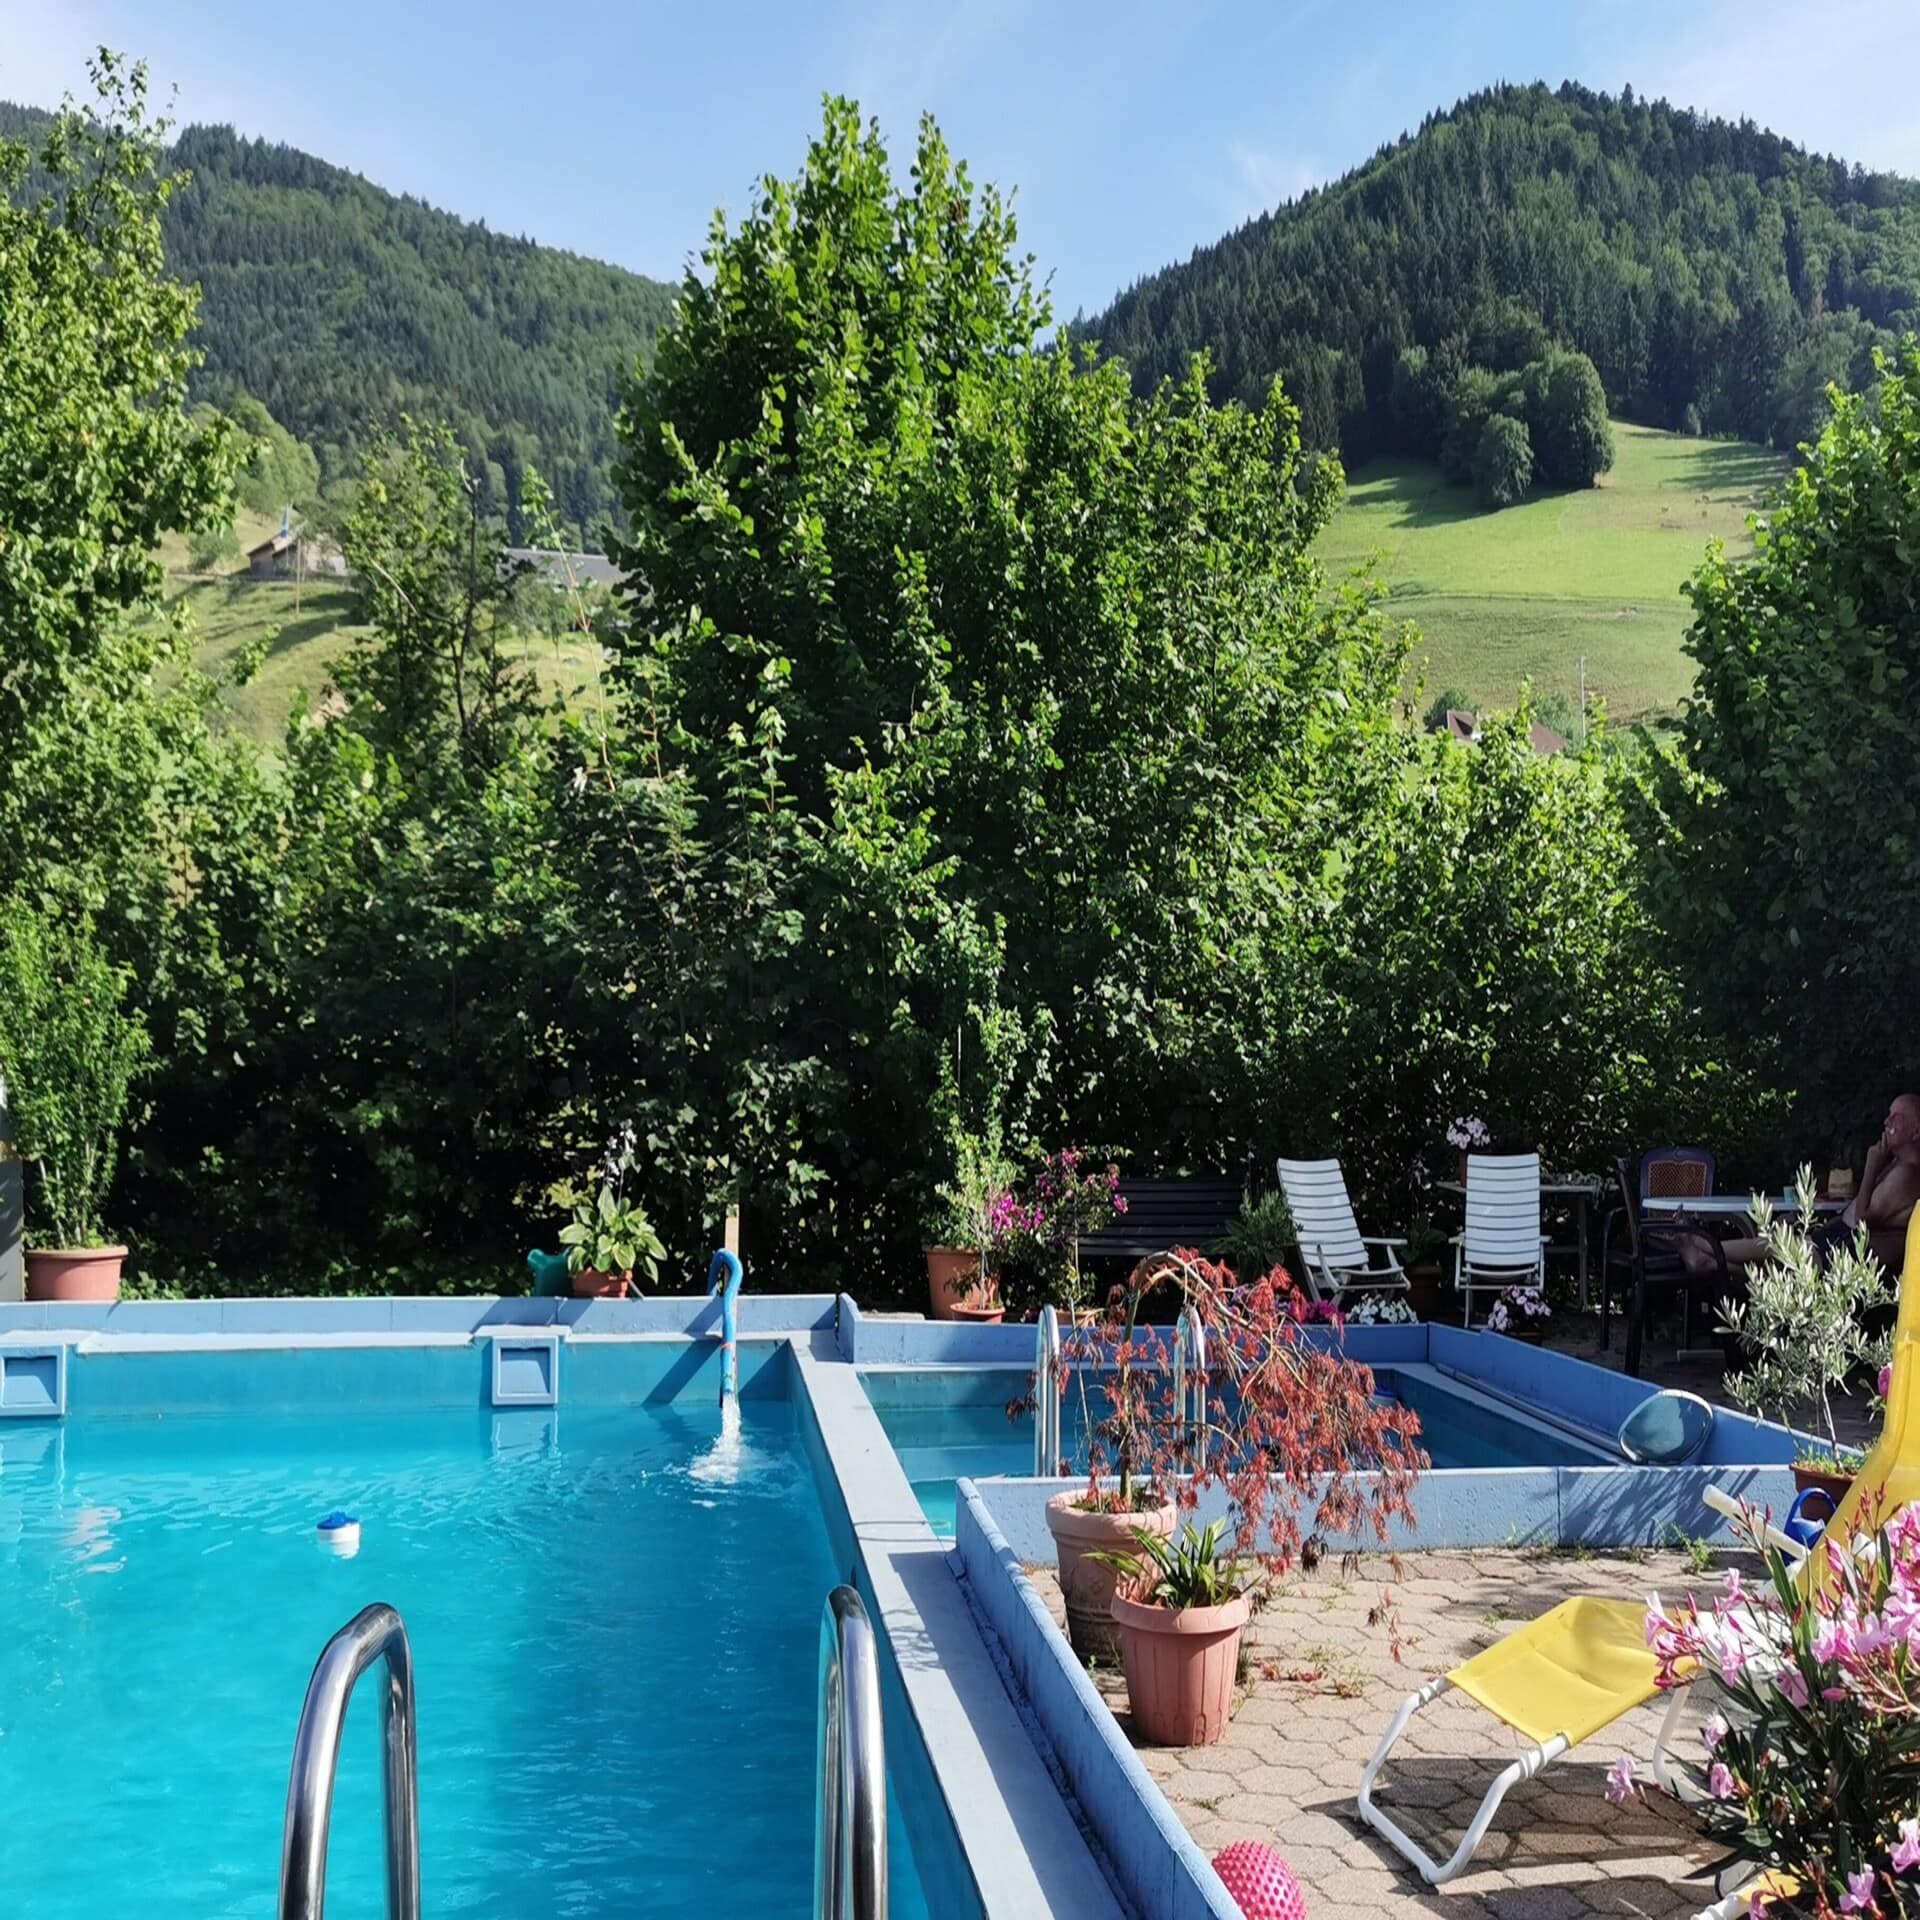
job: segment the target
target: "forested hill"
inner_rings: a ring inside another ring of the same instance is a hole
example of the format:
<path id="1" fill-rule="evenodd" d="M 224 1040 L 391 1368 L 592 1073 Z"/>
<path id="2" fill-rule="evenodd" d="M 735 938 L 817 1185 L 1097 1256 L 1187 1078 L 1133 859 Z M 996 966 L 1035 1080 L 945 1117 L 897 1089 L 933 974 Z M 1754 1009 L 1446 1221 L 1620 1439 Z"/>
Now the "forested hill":
<path id="1" fill-rule="evenodd" d="M 503 502 L 516 500 L 518 470 L 530 458 L 553 487 L 562 516 L 585 527 L 612 507 L 609 473 L 617 380 L 654 338 L 670 309 L 673 289 L 616 267 L 491 231 L 291 148 L 239 137 L 227 127 L 190 126 L 177 134 L 173 157 L 193 178 L 167 209 L 168 262 L 178 276 L 202 285 L 197 395 L 223 405 L 249 393 L 319 454 L 324 482 L 349 472 L 368 425 L 408 410 L 448 421 L 477 456 L 489 461 Z M 29 110 L 0 105 L 0 134 L 17 137 L 45 120 Z"/>
<path id="2" fill-rule="evenodd" d="M 1282 207 L 1132 287 L 1103 315 L 1072 327 L 1127 360 L 1143 387 L 1182 366 L 1193 349 L 1212 351 L 1218 392 L 1253 398 L 1278 371 L 1303 409 L 1310 444 L 1342 447 L 1351 460 L 1394 443 L 1393 366 L 1403 347 L 1445 350 L 1467 363 L 1499 367 L 1503 340 L 1538 327 L 1595 361 L 1614 411 L 1643 423 L 1795 444 L 1816 420 L 1826 381 L 1855 385 L 1870 377 L 1872 345 L 1920 322 L 1920 183 L 1810 154 L 1748 122 L 1733 124 L 1632 96 L 1611 97 L 1571 85 L 1491 88 L 1432 118 L 1338 182 Z"/>

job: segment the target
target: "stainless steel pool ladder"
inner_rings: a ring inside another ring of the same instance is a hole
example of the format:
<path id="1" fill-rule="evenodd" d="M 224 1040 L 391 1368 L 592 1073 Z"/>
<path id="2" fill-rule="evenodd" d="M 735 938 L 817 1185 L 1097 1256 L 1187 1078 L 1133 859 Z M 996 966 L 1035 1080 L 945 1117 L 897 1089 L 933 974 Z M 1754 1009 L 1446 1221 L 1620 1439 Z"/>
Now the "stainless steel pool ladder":
<path id="1" fill-rule="evenodd" d="M 410 1645 L 401 1615 L 387 1603 L 367 1606 L 328 1641 L 313 1670 L 297 1730 L 286 1805 L 280 1877 L 279 1920 L 322 1920 L 331 1804 L 345 1714 L 354 1685 L 372 1664 L 383 1661 L 386 1669 L 380 1714 L 385 1786 L 384 1813 L 388 1920 L 420 1920 L 420 1890 L 416 1718 Z"/>
<path id="2" fill-rule="evenodd" d="M 1177 1415 L 1186 1437 L 1197 1445 L 1206 1421 L 1206 1392 L 1207 1348 L 1205 1328 L 1199 1310 L 1191 1301 L 1182 1308 L 1177 1324 L 1174 1349 L 1175 1397 Z"/>
<path id="3" fill-rule="evenodd" d="M 842 1584 L 831 1591 L 822 1613 L 818 1671 L 818 1760 L 816 1798 L 815 1920 L 886 1920 L 888 1905 L 886 1786 L 880 1686 L 874 1633 L 861 1598 L 853 1587 Z"/>
<path id="4" fill-rule="evenodd" d="M 1057 1476 L 1061 1469 L 1060 1418 L 1063 1359 L 1058 1312 L 1051 1304 L 1042 1308 L 1038 1319 L 1035 1369 L 1034 1476 L 1044 1478 Z"/>

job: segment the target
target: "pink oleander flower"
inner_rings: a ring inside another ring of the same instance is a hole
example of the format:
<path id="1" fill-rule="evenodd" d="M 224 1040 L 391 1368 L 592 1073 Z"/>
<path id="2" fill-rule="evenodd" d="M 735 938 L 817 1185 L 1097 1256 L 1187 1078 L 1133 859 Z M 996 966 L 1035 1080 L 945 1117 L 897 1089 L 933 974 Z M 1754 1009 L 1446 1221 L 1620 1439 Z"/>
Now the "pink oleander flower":
<path id="1" fill-rule="evenodd" d="M 1808 1706 L 1810 1696 L 1807 1680 L 1797 1665 L 1789 1664 L 1783 1666 L 1775 1678 L 1775 1687 L 1780 1696 L 1797 1709 L 1803 1710 Z"/>
<path id="2" fill-rule="evenodd" d="M 1898 1837 L 1892 1851 L 1890 1863 L 1894 1872 L 1903 1873 L 1920 1866 L 1920 1817 L 1903 1819 L 1898 1828 Z"/>
<path id="3" fill-rule="evenodd" d="M 1732 1772 L 1724 1763 L 1717 1761 L 1710 1768 L 1707 1778 L 1708 1791 L 1717 1800 L 1725 1800 L 1732 1797 L 1736 1789 L 1736 1783 Z"/>
<path id="4" fill-rule="evenodd" d="M 1607 1772 L 1606 1798 L 1615 1805 L 1625 1804 L 1637 1790 L 1634 1763 L 1629 1755 L 1620 1754 Z"/>
<path id="5" fill-rule="evenodd" d="M 1812 1644 L 1813 1657 L 1822 1664 L 1841 1665 L 1851 1664 L 1857 1657 L 1856 1625 L 1845 1614 L 1823 1620 L 1816 1630 Z"/>
<path id="6" fill-rule="evenodd" d="M 1847 1891 L 1839 1903 L 1843 1912 L 1863 1912 L 1875 1905 L 1874 1891 L 1876 1872 L 1868 1865 L 1847 1877 Z"/>
<path id="7" fill-rule="evenodd" d="M 1704 1746 L 1710 1754 L 1716 1752 L 1729 1732 L 1729 1725 L 1725 1718 L 1717 1712 L 1712 1712 L 1703 1720 L 1700 1731 Z"/>
<path id="8" fill-rule="evenodd" d="M 1890 1362 L 1882 1365 L 1877 1377 L 1877 1390 L 1879 1397 L 1883 1400 L 1887 1399 L 1890 1391 L 1892 1370 Z"/>

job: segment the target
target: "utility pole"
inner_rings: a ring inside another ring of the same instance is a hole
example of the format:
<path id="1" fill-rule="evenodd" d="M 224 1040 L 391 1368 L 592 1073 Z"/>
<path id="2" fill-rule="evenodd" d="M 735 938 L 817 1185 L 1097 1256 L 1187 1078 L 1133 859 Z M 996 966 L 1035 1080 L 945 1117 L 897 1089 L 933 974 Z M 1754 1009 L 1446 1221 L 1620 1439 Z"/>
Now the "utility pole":
<path id="1" fill-rule="evenodd" d="M 0 1302 L 24 1299 L 23 1222 L 23 1164 L 13 1146 L 6 1085 L 0 1077 Z"/>

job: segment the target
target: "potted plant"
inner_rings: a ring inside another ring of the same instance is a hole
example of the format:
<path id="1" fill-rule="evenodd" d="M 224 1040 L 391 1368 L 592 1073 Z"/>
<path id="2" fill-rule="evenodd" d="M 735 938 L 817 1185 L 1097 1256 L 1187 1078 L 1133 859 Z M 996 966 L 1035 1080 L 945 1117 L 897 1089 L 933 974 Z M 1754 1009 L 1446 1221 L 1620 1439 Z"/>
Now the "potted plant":
<path id="1" fill-rule="evenodd" d="M 1418 1317 L 1408 1297 L 1394 1292 L 1371 1292 L 1359 1295 L 1345 1304 L 1346 1323 L 1350 1326 L 1375 1326 L 1416 1324 Z"/>
<path id="2" fill-rule="evenodd" d="M 1224 1495 L 1233 1557 L 1258 1569 L 1284 1569 L 1302 1548 L 1302 1512 L 1313 1531 L 1348 1534 L 1369 1526 L 1384 1538 L 1390 1520 L 1410 1517 L 1410 1488 L 1425 1462 L 1417 1447 L 1418 1419 L 1406 1408 L 1374 1401 L 1372 1372 L 1327 1343 L 1305 1337 L 1291 1310 L 1299 1296 L 1282 1268 L 1244 1287 L 1229 1267 L 1187 1248 L 1141 1262 L 1110 1301 L 1105 1324 L 1073 1333 L 1065 1352 L 1083 1395 L 1093 1381 L 1106 1410 L 1087 1419 L 1093 1447 L 1087 1488 L 1051 1499 L 1046 1517 L 1057 1548 L 1071 1640 L 1083 1656 L 1124 1642 L 1127 1629 L 1110 1604 L 1129 1562 L 1140 1568 L 1139 1532 L 1171 1538 L 1179 1509 L 1191 1511 L 1202 1497 Z M 1141 1304 L 1161 1287 L 1176 1288 L 1206 1328 L 1208 1368 L 1181 1400 L 1171 1359 L 1171 1330 L 1140 1325 Z M 1104 1601 L 1107 1630 L 1090 1613 Z"/>
<path id="3" fill-rule="evenodd" d="M 1185 1540 L 1168 1556 L 1146 1546 L 1135 1531 L 1123 1556 L 1109 1555 L 1117 1587 L 1109 1607 L 1132 1691 L 1136 1671 L 1144 1694 L 1197 1708 L 1181 1724 L 1155 1717 L 1149 1737 L 1215 1739 L 1225 1724 L 1217 1676 L 1223 1664 L 1229 1692 L 1246 1611 L 1238 1605 L 1257 1578 L 1287 1570 L 1311 1538 L 1369 1533 L 1385 1542 L 1393 1520 L 1411 1521 L 1411 1488 L 1427 1462 L 1418 1447 L 1418 1419 L 1406 1408 L 1375 1401 L 1372 1370 L 1347 1358 L 1338 1343 L 1310 1336 L 1291 1309 L 1299 1297 L 1284 1269 L 1242 1286 L 1230 1268 L 1181 1249 L 1138 1268 L 1128 1292 L 1141 1296 L 1167 1281 L 1176 1284 L 1206 1330 L 1208 1368 L 1183 1407 L 1162 1348 L 1153 1367 L 1135 1363 L 1131 1383 L 1144 1405 L 1127 1419 L 1135 1447 L 1147 1446 L 1150 1473 L 1187 1512 L 1206 1499 L 1225 1501 L 1217 1529 Z M 1107 1388 L 1112 1401 L 1124 1390 L 1117 1377 Z M 1171 1529 L 1149 1528 L 1148 1533 L 1170 1539 Z"/>
<path id="4" fill-rule="evenodd" d="M 1189 1522 L 1176 1540 L 1137 1528 L 1133 1556 L 1105 1556 L 1115 1567 L 1119 1583 L 1109 1605 L 1120 1639 L 1129 1706 L 1136 1734 L 1154 1744 L 1182 1747 L 1215 1743 L 1224 1733 L 1231 1713 L 1241 1636 L 1252 1612 L 1247 1565 L 1224 1544 L 1227 1522 L 1217 1518 L 1198 1530 Z"/>
<path id="5" fill-rule="evenodd" d="M 936 1201 L 923 1224 L 931 1317 L 935 1319 L 997 1320 L 1002 1314 L 997 1298 L 997 1276 L 981 1271 L 993 1241 L 991 1222 L 993 1203 L 1012 1178 L 1013 1166 L 1002 1150 L 997 1120 L 978 1133 L 956 1126 L 952 1134 L 954 1177 L 939 1187 Z"/>
<path id="6" fill-rule="evenodd" d="M 12 1118 L 16 1148 L 32 1176 L 28 1198 L 29 1242 L 25 1255 L 27 1297 L 38 1300 L 110 1301 L 118 1297 L 127 1247 L 112 1242 L 101 1221 L 133 1084 L 149 1053 L 145 1023 L 125 1003 L 132 976 L 101 953 L 84 923 L 67 928 L 27 907 L 13 906 L 0 933 L 0 1079 Z"/>
<path id="7" fill-rule="evenodd" d="M 1722 1304 L 1722 1329 L 1740 1342 L 1741 1364 L 1726 1382 L 1737 1404 L 1790 1426 L 1810 1408 L 1817 1410 L 1824 1447 L 1803 1445 L 1792 1466 L 1799 1487 L 1821 1487 L 1837 1504 L 1849 1486 L 1860 1456 L 1838 1440 L 1832 1396 L 1861 1372 L 1878 1368 L 1890 1355 L 1890 1338 L 1869 1338 L 1861 1323 L 1870 1312 L 1894 1302 L 1897 1286 L 1870 1250 L 1865 1228 L 1822 1253 L 1811 1237 L 1813 1182 L 1811 1167 L 1802 1166 L 1795 1181 L 1798 1217 L 1776 1216 L 1764 1196 L 1756 1196 L 1752 1218 L 1764 1252 L 1747 1267 L 1747 1301 Z"/>
<path id="8" fill-rule="evenodd" d="M 1090 1316 L 1080 1264 L 1080 1241 L 1127 1211 L 1116 1164 L 1098 1162 L 1079 1149 L 1067 1148 L 1043 1157 L 1031 1184 L 1031 1200 L 1023 1201 L 1010 1188 L 996 1195 L 989 1210 L 990 1247 L 1006 1305 L 1027 1318 L 1049 1303 L 1070 1319 Z"/>
<path id="9" fill-rule="evenodd" d="M 1542 1340 L 1551 1311 L 1544 1292 L 1536 1283 L 1510 1285 L 1496 1298 L 1485 1323 L 1485 1330 L 1535 1344 Z"/>
<path id="10" fill-rule="evenodd" d="M 1913 1916 L 1920 1913 L 1920 1757 L 1913 1734 L 1920 1721 L 1920 1660 L 1907 1627 L 1920 1616 L 1920 1504 L 1891 1514 L 1856 1551 L 1827 1554 L 1819 1579 L 1790 1568 L 1754 1514 L 1747 1529 L 1765 1562 L 1766 1579 L 1743 1583 L 1732 1574 L 1720 1597 L 1667 1610 L 1652 1601 L 1646 1631 L 1663 1689 L 1687 1685 L 1702 1671 L 1716 1676 L 1726 1711 L 1710 1713 L 1702 1729 L 1707 1756 L 1688 1771 L 1694 1791 L 1685 1796 L 1716 1846 L 1757 1875 L 1769 1872 L 1795 1890 L 1765 1901 L 1768 1914 Z M 1622 1755 L 1611 1771 L 1609 1797 L 1622 1801 L 1635 1790 L 1631 1762 Z"/>
<path id="11" fill-rule="evenodd" d="M 631 1123 L 611 1142 L 599 1174 L 597 1192 L 592 1189 L 575 1204 L 572 1221 L 560 1231 L 559 1239 L 565 1250 L 572 1291 L 575 1296 L 624 1297 L 633 1285 L 637 1272 L 653 1283 L 665 1250 L 637 1199 L 628 1199 L 625 1186 L 633 1163 L 635 1136 Z"/>
<path id="12" fill-rule="evenodd" d="M 1082 1660 L 1115 1659 L 1120 1649 L 1110 1606 L 1119 1579 L 1135 1565 L 1140 1536 L 1170 1537 L 1178 1521 L 1171 1493 L 1172 1437 L 1161 1430 L 1172 1412 L 1161 1404 L 1158 1376 L 1167 1359 L 1159 1340 L 1139 1329 L 1140 1306 L 1169 1276 L 1166 1262 L 1141 1262 L 1110 1299 L 1105 1320 L 1098 1328 L 1076 1326 L 1063 1343 L 1063 1360 L 1083 1395 L 1083 1420 L 1089 1435 L 1089 1477 L 1085 1488 L 1052 1496 L 1046 1505 L 1046 1522 L 1053 1541 L 1070 1642 Z M 1096 1380 L 1106 1410 L 1096 1418 L 1085 1407 L 1088 1380 Z"/>
<path id="13" fill-rule="evenodd" d="M 1229 1222 L 1210 1252 L 1238 1273 L 1265 1274 L 1283 1267 L 1297 1240 L 1297 1230 L 1283 1193 L 1276 1188 L 1253 1201 L 1244 1201 L 1240 1213 Z"/>

